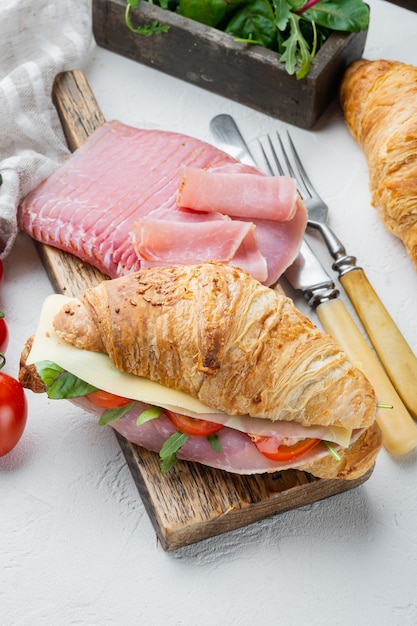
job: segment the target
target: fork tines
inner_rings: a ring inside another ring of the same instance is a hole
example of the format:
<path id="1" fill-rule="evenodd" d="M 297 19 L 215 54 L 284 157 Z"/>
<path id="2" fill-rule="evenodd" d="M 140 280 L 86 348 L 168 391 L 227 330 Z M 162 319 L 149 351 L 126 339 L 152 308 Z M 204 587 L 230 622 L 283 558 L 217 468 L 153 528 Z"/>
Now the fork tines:
<path id="1" fill-rule="evenodd" d="M 300 190 L 309 195 L 310 191 L 308 187 L 309 180 L 295 147 L 291 137 L 288 131 L 286 132 L 289 149 L 286 149 L 280 135 L 277 130 L 275 140 L 268 133 L 265 140 L 258 139 L 260 149 L 268 170 L 271 175 L 285 175 L 290 176 L 296 179 Z M 292 161 L 290 158 L 289 153 L 291 153 Z"/>

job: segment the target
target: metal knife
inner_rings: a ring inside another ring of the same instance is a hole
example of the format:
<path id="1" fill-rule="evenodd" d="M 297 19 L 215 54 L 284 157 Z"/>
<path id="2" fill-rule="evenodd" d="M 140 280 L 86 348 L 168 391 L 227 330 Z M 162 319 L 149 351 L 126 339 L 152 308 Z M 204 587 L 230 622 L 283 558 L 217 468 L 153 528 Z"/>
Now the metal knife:
<path id="1" fill-rule="evenodd" d="M 293 264 L 284 273 L 285 278 L 294 289 L 301 292 L 311 308 L 315 310 L 324 330 L 333 337 L 344 351 L 351 362 L 362 369 L 374 388 L 379 402 L 393 408 L 379 408 L 377 420 L 382 432 L 386 449 L 393 454 L 404 454 L 417 447 L 417 427 L 380 363 L 376 357 L 339 296 L 339 292 L 309 245 L 304 238 L 298 256 Z M 235 122 L 231 116 L 220 115 L 213 118 L 210 123 L 210 129 L 217 146 L 242 162 L 257 167 L 256 162 L 249 149 Z"/>

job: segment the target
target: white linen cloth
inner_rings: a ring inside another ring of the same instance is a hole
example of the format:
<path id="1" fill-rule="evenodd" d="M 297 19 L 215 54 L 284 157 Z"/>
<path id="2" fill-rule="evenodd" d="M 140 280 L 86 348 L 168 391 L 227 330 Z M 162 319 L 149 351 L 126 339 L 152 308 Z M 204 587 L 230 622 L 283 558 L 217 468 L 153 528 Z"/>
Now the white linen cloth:
<path id="1" fill-rule="evenodd" d="M 12 248 L 18 230 L 16 217 L 19 201 L 53 171 L 69 154 L 58 116 L 51 99 L 53 82 L 58 73 L 76 68 L 88 51 L 93 41 L 91 22 L 91 0 L 1 0 L 0 7 L 0 173 L 1 177 L 0 194 L 0 259 L 5 258 Z"/>

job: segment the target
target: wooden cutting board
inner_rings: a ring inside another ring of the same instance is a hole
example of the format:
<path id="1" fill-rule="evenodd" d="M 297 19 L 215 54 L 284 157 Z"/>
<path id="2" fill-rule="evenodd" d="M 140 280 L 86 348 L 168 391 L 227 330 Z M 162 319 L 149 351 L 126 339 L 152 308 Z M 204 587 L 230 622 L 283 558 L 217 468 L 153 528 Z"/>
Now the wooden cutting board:
<path id="1" fill-rule="evenodd" d="M 371 471 L 359 479 L 351 481 L 318 479 L 306 473 L 294 470 L 264 475 L 240 476 L 180 460 L 167 475 L 161 474 L 158 455 L 144 450 L 130 443 L 116 434 L 138 490 L 161 545 L 166 550 L 173 550 L 228 531 L 242 527 L 264 518 L 312 503 L 356 487 L 368 479 Z M 61 120 L 70 151 L 77 149 L 93 131 L 103 124 L 105 120 L 85 77 L 81 70 L 61 74 L 57 77 L 53 92 L 53 99 Z M 37 244 L 40 255 L 55 291 L 73 297 L 106 278 L 95 269 L 70 255 L 42 244 Z"/>

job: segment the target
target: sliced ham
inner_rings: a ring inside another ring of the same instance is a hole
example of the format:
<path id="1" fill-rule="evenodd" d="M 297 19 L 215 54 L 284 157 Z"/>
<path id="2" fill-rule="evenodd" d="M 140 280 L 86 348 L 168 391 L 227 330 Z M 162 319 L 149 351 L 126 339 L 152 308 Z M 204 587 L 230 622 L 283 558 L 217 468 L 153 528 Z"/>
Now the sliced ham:
<path id="1" fill-rule="evenodd" d="M 293 467 L 295 463 L 274 461 L 262 456 L 246 433 L 225 427 L 217 433 L 220 443 L 220 452 L 215 451 L 206 437 L 192 435 L 177 453 L 179 459 L 187 460 L 230 472 L 246 475 L 276 471 L 280 471 Z M 127 415 L 112 424 L 113 428 L 128 440 L 149 450 L 158 453 L 166 440 L 175 432 L 175 428 L 165 415 L 146 423 L 139 427 L 131 416 Z M 305 462 L 324 455 L 328 452 L 320 445 L 304 457 Z"/>
<path id="2" fill-rule="evenodd" d="M 306 210 L 304 205 L 301 200 L 297 200 L 297 206 L 295 215 L 293 219 L 287 222 L 278 222 L 270 220 L 262 220 L 254 219 L 250 220 L 256 225 L 256 236 L 259 248 L 267 260 L 267 269 L 268 273 L 267 277 L 263 283 L 267 285 L 274 285 L 283 273 L 295 260 L 299 251 L 299 245 L 305 232 L 306 224 Z M 298 245 L 294 244 L 299 241 Z"/>
<path id="3" fill-rule="evenodd" d="M 134 226 L 134 247 L 142 262 L 142 267 L 150 267 L 163 265 L 167 266 L 200 263 L 215 260 L 227 263 L 232 263 L 251 273 L 260 282 L 267 281 L 268 273 L 266 260 L 260 252 L 255 234 L 255 227 L 253 223 L 234 220 L 217 219 L 208 221 L 191 219 L 186 221 L 157 219 L 148 217 L 137 222 Z"/>
<path id="4" fill-rule="evenodd" d="M 197 223 L 224 220 L 224 216 L 219 213 L 193 213 L 179 209 L 176 200 L 183 167 L 193 167 L 219 173 L 258 175 L 263 174 L 256 168 L 244 165 L 211 145 L 194 138 L 166 131 L 137 129 L 115 121 L 105 124 L 89 137 L 83 146 L 36 189 L 23 200 L 18 210 L 18 222 L 21 229 L 35 239 L 75 255 L 111 277 L 127 274 L 150 262 L 139 255 L 140 238 L 137 234 L 138 227 L 147 219 L 162 218 L 174 222 L 186 220 Z M 242 240 L 233 257 L 227 262 L 241 267 L 268 285 L 273 285 L 297 255 L 307 220 L 305 207 L 297 202 L 294 218 L 284 222 L 244 218 L 238 221 L 251 221 L 255 226 L 255 234 Z M 160 259 L 159 264 L 165 263 L 157 249 L 151 252 L 148 245 L 146 255 Z M 192 251 L 194 240 L 183 241 L 183 246 Z M 255 254 L 252 243 L 256 240 L 257 249 Z"/>
<path id="5" fill-rule="evenodd" d="M 294 466 L 294 462 L 277 462 L 264 457 L 257 449 L 248 435 L 238 430 L 226 426 L 216 433 L 220 442 L 220 451 L 215 451 L 207 438 L 203 436 L 191 436 L 177 453 L 179 459 L 200 463 L 204 465 L 234 473 L 245 475 L 285 470 Z M 176 430 L 172 423 L 164 413 L 157 418 L 138 426 L 136 422 L 138 415 L 150 406 L 140 403 L 136 403 L 136 407 L 119 419 L 111 423 L 112 428 L 130 442 L 158 454 L 164 443 Z M 297 465 L 301 468 L 302 462 L 306 464 L 329 453 L 322 445 L 318 445 L 297 461 Z M 84 398 L 78 398 L 72 401 L 93 413 L 100 412 Z"/>
<path id="6" fill-rule="evenodd" d="M 179 190 L 177 201 L 178 206 L 199 211 L 215 212 L 237 217 L 264 219 L 278 221 L 289 221 L 295 216 L 298 195 L 296 181 L 292 178 L 284 176 L 276 177 L 239 173 L 240 174 L 219 172 L 193 167 L 185 167 Z"/>
<path id="7" fill-rule="evenodd" d="M 212 260 L 227 262 L 233 258 L 242 242 L 254 227 L 253 223 L 232 220 L 190 221 L 174 221 L 155 219 L 144 219 L 136 223 L 139 237 L 136 249 L 141 259 L 148 261 L 178 265 L 194 263 L 201 263 Z M 190 241 L 193 243 L 192 247 L 186 244 Z"/>

